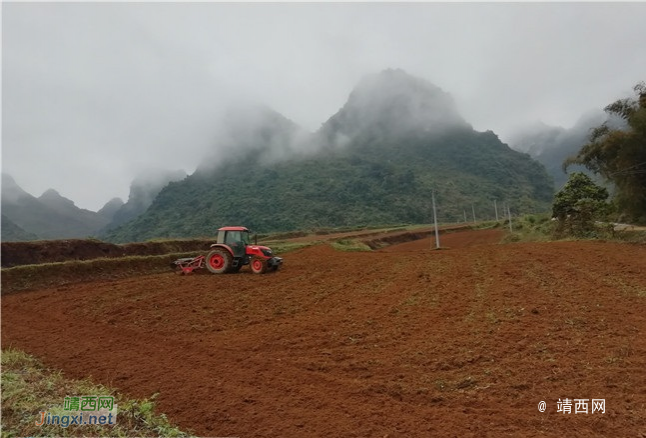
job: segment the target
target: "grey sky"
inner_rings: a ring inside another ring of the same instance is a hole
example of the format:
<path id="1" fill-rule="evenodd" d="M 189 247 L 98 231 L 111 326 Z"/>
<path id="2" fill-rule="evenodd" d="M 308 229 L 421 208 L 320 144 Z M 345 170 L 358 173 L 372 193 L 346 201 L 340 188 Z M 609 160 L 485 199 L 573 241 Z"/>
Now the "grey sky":
<path id="1" fill-rule="evenodd" d="M 537 121 L 569 127 L 584 113 L 630 94 L 633 85 L 646 78 L 646 3 L 371 3 L 322 4 L 122 3 L 2 3 L 2 166 L 25 190 L 37 196 L 52 187 L 81 207 L 96 210 L 115 195 L 126 199 L 131 180 L 144 168 L 182 169 L 192 173 L 206 149 L 215 147 L 215 120 L 228 101 L 240 99 L 262 102 L 313 132 L 345 103 L 349 93 L 362 76 L 389 68 L 401 68 L 451 93 L 463 117 L 478 130 L 492 129 L 504 140 L 516 126 Z"/>

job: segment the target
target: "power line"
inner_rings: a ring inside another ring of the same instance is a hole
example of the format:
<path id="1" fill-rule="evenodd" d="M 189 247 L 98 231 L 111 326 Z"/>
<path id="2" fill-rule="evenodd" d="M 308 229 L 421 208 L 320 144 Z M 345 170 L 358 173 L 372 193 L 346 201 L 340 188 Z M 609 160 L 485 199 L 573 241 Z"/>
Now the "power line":
<path id="1" fill-rule="evenodd" d="M 621 169 L 610 174 L 608 175 L 611 176 L 619 174 L 632 174 L 630 173 L 626 173 L 626 171 L 628 171 L 632 169 L 646 165 L 646 162 L 643 162 L 638 164 L 622 169 Z M 637 170 L 638 173 L 646 172 L 646 170 Z"/>
<path id="2" fill-rule="evenodd" d="M 646 174 L 646 170 L 636 170 L 632 171 L 628 171 L 616 173 L 611 174 L 613 175 L 631 175 Z"/>

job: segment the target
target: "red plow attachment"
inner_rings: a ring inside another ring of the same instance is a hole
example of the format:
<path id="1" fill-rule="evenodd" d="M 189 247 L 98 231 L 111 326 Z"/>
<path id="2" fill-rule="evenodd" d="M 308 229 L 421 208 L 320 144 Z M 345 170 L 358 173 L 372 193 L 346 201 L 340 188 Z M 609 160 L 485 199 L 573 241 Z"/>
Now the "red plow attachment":
<path id="1" fill-rule="evenodd" d="M 191 274 L 194 270 L 204 268 L 205 255 L 201 255 L 193 258 L 182 258 L 175 261 L 171 263 L 171 267 L 180 275 L 184 275 Z"/>

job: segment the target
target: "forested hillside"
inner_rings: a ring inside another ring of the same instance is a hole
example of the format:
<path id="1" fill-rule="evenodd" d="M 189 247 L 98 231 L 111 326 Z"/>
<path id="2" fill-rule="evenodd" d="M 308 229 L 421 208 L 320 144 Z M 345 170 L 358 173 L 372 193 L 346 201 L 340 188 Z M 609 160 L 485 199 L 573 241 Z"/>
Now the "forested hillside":
<path id="1" fill-rule="evenodd" d="M 274 231 L 351 225 L 430 222 L 431 191 L 436 190 L 440 221 L 458 221 L 472 204 L 480 217 L 494 217 L 493 201 L 509 203 L 516 212 L 547 210 L 552 199 L 553 185 L 543 166 L 525 154 L 510 149 L 492 132 L 477 132 L 457 113 L 448 94 L 429 83 L 398 70 L 389 70 L 365 79 L 351 94 L 347 104 L 314 134 L 305 139 L 289 121 L 271 111 L 247 125 L 245 144 L 228 143 L 231 160 L 224 151 L 220 152 L 221 161 L 210 167 L 208 162 L 185 180 L 171 183 L 161 192 L 146 212 L 138 218 L 112 231 L 108 237 L 117 242 L 143 240 L 159 237 L 211 236 L 220 225 L 242 224 L 259 231 Z M 289 151 L 309 151 L 290 155 Z"/>

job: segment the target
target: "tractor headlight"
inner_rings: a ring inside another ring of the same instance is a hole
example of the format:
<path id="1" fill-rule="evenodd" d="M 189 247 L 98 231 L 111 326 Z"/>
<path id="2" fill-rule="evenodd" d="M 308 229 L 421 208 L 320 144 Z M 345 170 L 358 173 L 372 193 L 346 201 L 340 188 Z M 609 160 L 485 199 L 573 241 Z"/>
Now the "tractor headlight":
<path id="1" fill-rule="evenodd" d="M 270 257 L 272 256 L 272 251 L 269 249 L 262 249 L 262 252 L 265 256 Z"/>

